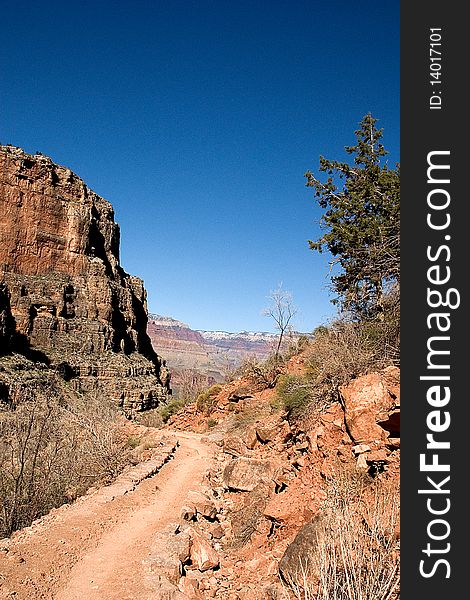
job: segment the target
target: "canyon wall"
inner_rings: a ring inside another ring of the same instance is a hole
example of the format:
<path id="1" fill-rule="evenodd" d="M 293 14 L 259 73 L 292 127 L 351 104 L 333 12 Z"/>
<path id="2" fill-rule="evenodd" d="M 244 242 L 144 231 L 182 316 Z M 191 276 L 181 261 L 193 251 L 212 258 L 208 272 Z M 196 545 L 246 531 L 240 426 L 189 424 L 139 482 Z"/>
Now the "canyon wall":
<path id="1" fill-rule="evenodd" d="M 119 230 L 111 204 L 89 189 L 81 179 L 67 168 L 54 164 L 51 159 L 40 154 L 30 155 L 13 146 L 0 146 L 0 343 L 6 351 L 13 344 L 14 349 L 31 355 L 54 368 L 79 391 L 105 394 L 113 398 L 128 415 L 166 402 L 170 393 L 169 373 L 164 362 L 154 351 L 146 331 L 147 323 L 146 291 L 141 280 L 126 273 L 119 264 Z M 11 332 L 12 319 L 14 323 L 13 342 Z"/>
<path id="2" fill-rule="evenodd" d="M 197 373 L 208 378 L 208 383 L 223 382 L 228 374 L 241 365 L 243 361 L 250 357 L 255 357 L 259 360 L 264 360 L 272 353 L 276 346 L 278 335 L 270 333 L 250 332 L 228 333 L 229 332 L 193 330 L 188 325 L 170 317 L 150 314 L 147 329 L 150 338 L 155 351 L 164 353 L 172 372 L 172 382 L 177 395 L 182 380 L 188 371 Z"/>

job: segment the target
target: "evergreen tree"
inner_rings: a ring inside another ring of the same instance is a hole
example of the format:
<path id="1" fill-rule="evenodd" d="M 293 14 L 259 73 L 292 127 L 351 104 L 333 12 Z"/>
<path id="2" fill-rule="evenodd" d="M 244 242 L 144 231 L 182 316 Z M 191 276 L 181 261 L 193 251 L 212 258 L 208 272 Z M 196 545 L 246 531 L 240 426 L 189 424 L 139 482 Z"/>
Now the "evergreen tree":
<path id="1" fill-rule="evenodd" d="M 309 241 L 310 248 L 320 252 L 328 250 L 333 257 L 332 264 L 342 267 L 337 275 L 333 269 L 332 286 L 338 297 L 333 301 L 360 318 L 380 317 L 383 310 L 383 295 L 387 285 L 400 280 L 400 178 L 399 165 L 394 169 L 390 169 L 384 159 L 387 152 L 381 142 L 383 130 L 376 127 L 377 120 L 367 113 L 355 132 L 357 144 L 345 148 L 347 153 L 354 157 L 354 165 L 320 157 L 319 171 L 326 174 L 326 181 L 322 182 L 309 171 L 304 175 L 307 179 L 306 186 L 314 188 L 314 196 L 325 211 L 320 220 L 320 225 L 327 230 L 317 241 Z"/>

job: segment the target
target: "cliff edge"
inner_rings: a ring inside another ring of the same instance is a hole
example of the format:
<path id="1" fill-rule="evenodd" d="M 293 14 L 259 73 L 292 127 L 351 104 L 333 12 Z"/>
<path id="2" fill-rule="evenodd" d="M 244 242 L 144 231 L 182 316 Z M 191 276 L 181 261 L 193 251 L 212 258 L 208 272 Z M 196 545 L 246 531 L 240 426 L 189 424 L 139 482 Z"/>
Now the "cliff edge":
<path id="1" fill-rule="evenodd" d="M 112 205 L 94 192 L 70 169 L 55 164 L 50 158 L 40 154 L 30 155 L 13 146 L 0 146 L 0 277 L 2 321 L 1 350 L 28 352 L 58 371 L 77 391 L 103 393 L 114 399 L 128 416 L 166 402 L 171 392 L 169 383 L 170 377 L 164 361 L 154 352 L 146 331 L 147 323 L 146 291 L 141 280 L 126 273 L 119 264 L 120 229 L 116 222 Z"/>

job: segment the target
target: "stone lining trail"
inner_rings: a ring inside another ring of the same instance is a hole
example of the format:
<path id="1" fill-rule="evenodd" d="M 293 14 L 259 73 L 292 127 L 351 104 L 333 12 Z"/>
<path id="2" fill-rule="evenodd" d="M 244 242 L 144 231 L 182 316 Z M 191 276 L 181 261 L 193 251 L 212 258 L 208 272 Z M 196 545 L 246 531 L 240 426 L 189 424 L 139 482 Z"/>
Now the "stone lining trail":
<path id="1" fill-rule="evenodd" d="M 32 526 L 13 535 L 11 539 L 0 542 L 0 598 L 13 598 L 17 600 L 127 600 L 165 597 L 159 572 L 152 568 L 151 552 L 152 542 L 156 534 L 180 519 L 180 512 L 189 491 L 199 489 L 212 460 L 211 446 L 199 434 L 178 433 L 162 447 L 157 456 L 134 467 L 118 478 L 114 483 L 78 500 L 74 504 L 57 509 L 36 522 Z"/>

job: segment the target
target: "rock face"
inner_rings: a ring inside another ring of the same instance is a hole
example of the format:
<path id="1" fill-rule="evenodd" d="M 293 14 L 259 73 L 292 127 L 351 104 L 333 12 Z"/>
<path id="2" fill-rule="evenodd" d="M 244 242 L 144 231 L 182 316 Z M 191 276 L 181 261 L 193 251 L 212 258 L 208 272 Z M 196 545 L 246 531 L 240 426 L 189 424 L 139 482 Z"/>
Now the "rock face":
<path id="1" fill-rule="evenodd" d="M 115 399 L 128 415 L 166 401 L 169 394 L 169 374 L 164 362 L 154 351 L 146 331 L 147 323 L 146 293 L 141 280 L 126 273 L 119 264 L 119 227 L 114 221 L 114 212 L 111 204 L 89 189 L 81 179 L 67 168 L 54 164 L 51 159 L 42 155 L 28 155 L 18 148 L 0 146 L 0 337 L 7 340 L 9 329 L 7 303 L 15 323 L 15 344 L 32 349 L 81 391 L 105 393 Z"/>
<path id="2" fill-rule="evenodd" d="M 0 283 L 0 355 L 3 353 L 8 352 L 11 348 L 12 343 L 15 330 L 15 324 L 11 313 L 9 293 L 8 289 L 4 283 Z"/>
<path id="3" fill-rule="evenodd" d="M 380 446 L 390 438 L 395 439 L 400 437 L 400 404 L 399 371 L 396 367 L 389 367 L 380 373 L 372 373 L 359 377 L 348 384 L 340 387 L 340 392 L 345 409 L 345 421 L 354 444 L 366 444 L 370 446 Z"/>

